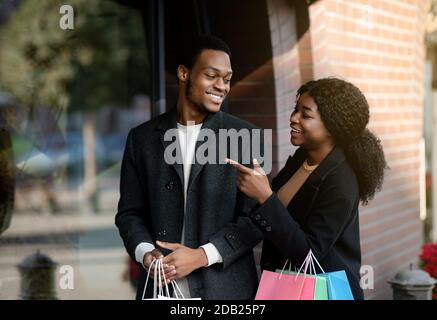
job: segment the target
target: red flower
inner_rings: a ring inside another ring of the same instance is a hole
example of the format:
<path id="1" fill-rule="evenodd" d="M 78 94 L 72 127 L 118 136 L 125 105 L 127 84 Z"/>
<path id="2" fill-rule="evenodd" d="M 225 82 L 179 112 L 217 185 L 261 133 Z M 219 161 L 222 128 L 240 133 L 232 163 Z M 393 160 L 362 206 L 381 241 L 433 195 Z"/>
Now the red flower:
<path id="1" fill-rule="evenodd" d="M 422 253 L 420 256 L 421 259 L 426 263 L 437 264 L 437 243 L 433 244 L 429 243 L 431 244 L 424 244 L 422 247 Z"/>
<path id="2" fill-rule="evenodd" d="M 419 257 L 423 262 L 423 270 L 429 274 L 432 277 L 437 279 L 437 243 L 427 243 L 429 244 L 424 244 L 422 247 L 422 252 Z M 435 286 L 433 292 L 433 299 L 437 301 L 437 286 Z"/>

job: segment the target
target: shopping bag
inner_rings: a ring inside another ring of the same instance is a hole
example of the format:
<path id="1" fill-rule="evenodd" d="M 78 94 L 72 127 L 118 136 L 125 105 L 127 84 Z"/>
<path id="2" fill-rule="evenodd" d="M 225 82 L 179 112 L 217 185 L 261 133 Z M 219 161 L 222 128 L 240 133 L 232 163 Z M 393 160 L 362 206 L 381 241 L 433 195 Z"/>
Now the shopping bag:
<path id="1" fill-rule="evenodd" d="M 292 275 L 288 274 L 283 274 L 266 270 L 265 269 L 262 273 L 255 300 L 313 300 L 314 292 L 314 283 L 315 279 L 301 274 Z"/>
<path id="2" fill-rule="evenodd" d="M 276 270 L 276 272 L 264 271 L 262 275 L 255 300 L 314 300 L 315 297 L 321 295 L 315 293 L 317 277 L 307 273 L 308 268 L 312 269 L 311 262 L 311 255 L 309 252 L 306 258 L 297 272 L 291 272 L 291 270 L 284 272 L 286 266 L 289 260 L 287 260 L 282 270 Z M 321 287 L 318 291 L 324 290 Z M 300 273 L 302 269 L 304 273 Z"/>
<path id="3" fill-rule="evenodd" d="M 354 298 L 350 286 L 345 270 L 340 270 L 342 271 L 329 272 L 319 275 L 326 278 L 327 282 L 329 300 L 354 300 Z"/>
<path id="4" fill-rule="evenodd" d="M 174 291 L 174 296 L 172 297 L 158 294 L 158 299 L 161 300 L 201 300 L 201 298 L 186 298 L 183 294 L 176 281 L 174 280 L 173 279 L 170 283 L 172 286 Z"/>
<path id="5" fill-rule="evenodd" d="M 315 281 L 314 296 L 314 300 L 329 300 L 328 290 L 327 285 L 327 281 L 325 278 L 318 275 L 316 276 L 315 277 Z"/>
<path id="6" fill-rule="evenodd" d="M 169 288 L 165 277 L 163 264 L 162 263 L 162 259 L 154 259 L 151 264 L 148 271 L 142 297 L 142 300 L 201 300 L 201 298 L 185 298 L 176 281 L 172 280 L 170 283 L 174 290 L 174 296 L 171 296 Z M 146 299 L 144 298 L 152 267 L 154 268 L 154 272 L 155 276 L 154 278 L 153 293 L 153 297 Z M 161 281 L 164 280 L 164 282 Z"/>
<path id="7" fill-rule="evenodd" d="M 288 271 L 284 270 L 289 260 L 287 260 L 282 270 L 278 269 L 277 268 L 276 272 L 295 275 L 300 273 L 300 269 L 304 268 L 304 273 L 306 277 L 314 278 L 314 286 L 313 290 L 314 294 L 313 296 L 313 300 L 328 300 L 328 296 L 327 281 L 325 277 L 317 275 L 313 261 L 314 257 L 311 251 L 308 254 L 299 270 L 291 271 L 290 267 Z M 312 290 L 308 286 L 313 283 L 310 281 L 304 282 L 304 290 Z M 309 273 L 305 272 L 309 267 Z M 289 265 L 291 268 L 291 263 Z"/>
<path id="8" fill-rule="evenodd" d="M 326 279 L 328 298 L 330 300 L 354 300 L 354 299 L 347 276 L 345 270 L 342 270 L 330 272 L 325 272 L 314 255 L 310 249 L 309 253 L 312 267 L 315 273 L 314 261 L 316 263 L 322 272 L 316 276 L 322 277 Z"/>

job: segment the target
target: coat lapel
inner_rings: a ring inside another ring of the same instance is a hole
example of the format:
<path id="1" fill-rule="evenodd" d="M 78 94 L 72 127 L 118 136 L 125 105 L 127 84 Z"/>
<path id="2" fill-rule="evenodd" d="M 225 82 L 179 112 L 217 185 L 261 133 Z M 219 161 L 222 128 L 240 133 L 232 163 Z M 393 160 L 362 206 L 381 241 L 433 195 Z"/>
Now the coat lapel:
<path id="1" fill-rule="evenodd" d="M 215 132 L 216 136 L 216 143 L 218 143 L 217 139 L 218 135 L 217 135 L 219 128 L 223 127 L 222 121 L 223 115 L 221 111 L 215 113 L 211 113 L 207 115 L 202 125 L 201 129 L 209 129 Z M 206 165 L 197 163 L 196 156 L 194 162 L 191 167 L 190 175 L 189 179 L 188 190 L 189 190 L 193 182 L 197 177 L 204 167 Z M 195 156 L 200 145 L 201 145 L 205 142 L 202 141 L 196 141 Z"/>
<path id="2" fill-rule="evenodd" d="M 156 129 L 160 131 L 160 140 L 163 146 L 164 150 L 171 144 L 175 141 L 165 141 L 164 138 L 165 132 L 170 129 L 174 129 L 177 130 L 176 113 L 176 106 L 168 112 L 163 115 L 161 119 L 156 128 Z M 182 186 L 184 185 L 184 181 L 183 166 L 184 165 L 176 163 L 172 165 L 176 172 L 179 177 Z M 180 154 L 180 147 L 179 142 L 176 146 L 178 154 Z"/>
<path id="3" fill-rule="evenodd" d="M 345 161 L 345 155 L 340 147 L 334 147 L 331 151 L 309 177 L 307 182 L 317 188 L 318 188 L 328 174 L 344 161 Z"/>

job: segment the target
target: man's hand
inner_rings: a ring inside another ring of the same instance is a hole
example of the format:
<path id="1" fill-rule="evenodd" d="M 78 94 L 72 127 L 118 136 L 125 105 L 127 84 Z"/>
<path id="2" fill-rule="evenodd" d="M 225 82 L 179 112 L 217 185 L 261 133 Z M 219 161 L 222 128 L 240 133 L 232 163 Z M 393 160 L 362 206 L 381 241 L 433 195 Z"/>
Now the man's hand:
<path id="1" fill-rule="evenodd" d="M 208 259 L 206 254 L 203 248 L 199 248 L 195 249 L 190 248 L 178 243 L 169 243 L 157 241 L 156 243 L 161 247 L 167 249 L 174 251 L 163 259 L 163 264 L 174 266 L 175 273 L 171 275 L 169 279 L 171 280 L 183 278 L 195 270 L 199 268 L 204 267 L 208 265 Z"/>
<path id="2" fill-rule="evenodd" d="M 162 253 L 157 249 L 154 249 L 154 250 L 145 254 L 143 259 L 143 263 L 147 271 L 148 271 L 153 261 L 159 259 L 163 259 L 164 257 Z M 171 265 L 169 265 L 163 262 L 164 274 L 168 284 L 170 282 L 169 278 L 175 275 L 175 267 Z M 153 265 L 150 271 L 150 277 L 153 278 L 155 277 L 154 271 L 154 267 Z M 161 274 L 162 278 L 162 281 L 164 281 L 164 278 Z"/>

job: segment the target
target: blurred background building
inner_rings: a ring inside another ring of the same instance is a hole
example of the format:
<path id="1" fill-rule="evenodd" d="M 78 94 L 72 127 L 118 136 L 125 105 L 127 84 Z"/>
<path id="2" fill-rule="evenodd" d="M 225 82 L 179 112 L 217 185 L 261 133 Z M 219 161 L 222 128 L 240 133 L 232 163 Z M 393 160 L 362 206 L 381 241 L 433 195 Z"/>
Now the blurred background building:
<path id="1" fill-rule="evenodd" d="M 16 299 L 19 295 L 19 275 L 15 266 L 27 255 L 40 248 L 60 264 L 73 265 L 76 271 L 75 290 L 57 290 L 60 298 L 103 299 L 133 299 L 133 291 L 121 276 L 126 269 L 126 255 L 113 223 L 118 197 L 119 172 L 125 139 L 130 128 L 162 113 L 175 105 L 177 93 L 176 58 L 179 48 L 190 45 L 190 38 L 201 33 L 217 35 L 231 46 L 234 73 L 230 96 L 223 106 L 224 110 L 264 128 L 273 128 L 273 175 L 281 168 L 293 150 L 289 142 L 289 116 L 294 104 L 297 87 L 308 80 L 328 76 L 340 77 L 356 84 L 365 93 L 371 108 L 370 129 L 381 138 L 389 166 L 382 191 L 360 213 L 363 264 L 373 266 L 375 288 L 364 291 L 367 299 L 392 299 L 391 290 L 386 281 L 411 263 L 417 263 L 422 243 L 437 240 L 437 214 L 432 205 L 436 192 L 432 192 L 433 169 L 437 164 L 433 125 L 437 120 L 434 109 L 437 36 L 433 28 L 433 0 L 321 0 L 317 1 L 285 0 L 168 0 L 164 1 L 104 0 L 89 1 L 79 0 L 0 0 L 0 124 L 11 140 L 9 155 L 13 155 L 15 192 L 11 182 L 4 192 L 15 193 L 15 198 L 10 226 L 0 237 L 0 299 Z M 75 30 L 61 30 L 59 7 L 65 4 L 71 4 L 75 11 Z M 259 259 L 259 246 L 255 250 Z"/>

